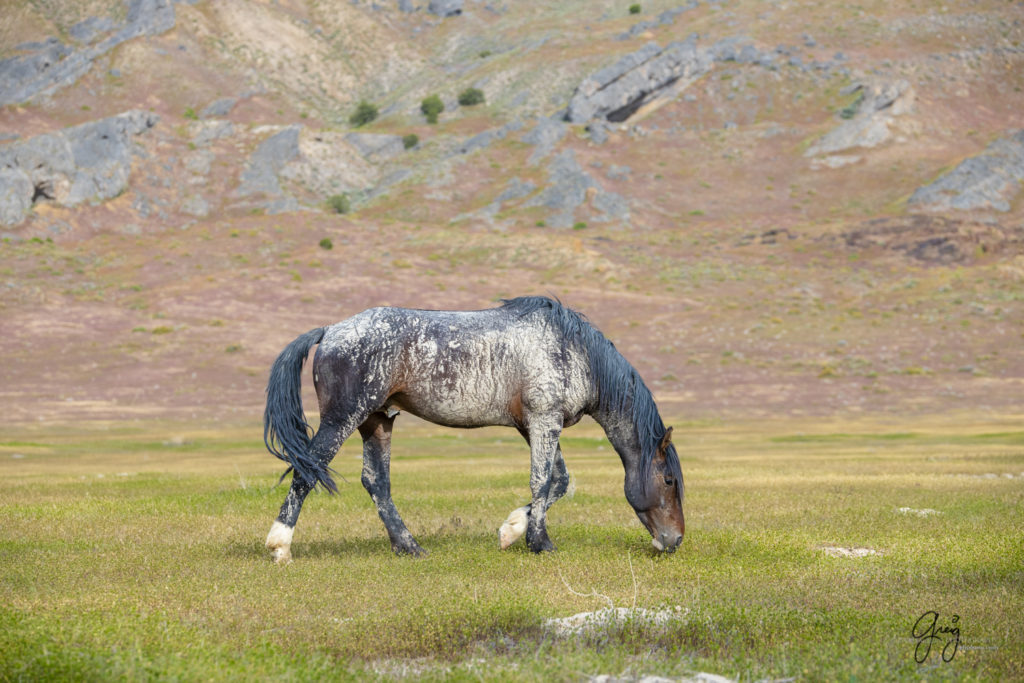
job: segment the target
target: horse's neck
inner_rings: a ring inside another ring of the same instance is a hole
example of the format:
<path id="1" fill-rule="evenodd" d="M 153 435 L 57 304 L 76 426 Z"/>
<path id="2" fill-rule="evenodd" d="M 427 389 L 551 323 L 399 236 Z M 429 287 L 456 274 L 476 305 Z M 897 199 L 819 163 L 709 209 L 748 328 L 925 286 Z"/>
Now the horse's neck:
<path id="1" fill-rule="evenodd" d="M 609 441 L 622 459 L 624 464 L 634 459 L 639 452 L 640 448 L 639 439 L 636 427 L 629 411 L 606 410 L 594 412 L 592 416 L 604 430 Z"/>

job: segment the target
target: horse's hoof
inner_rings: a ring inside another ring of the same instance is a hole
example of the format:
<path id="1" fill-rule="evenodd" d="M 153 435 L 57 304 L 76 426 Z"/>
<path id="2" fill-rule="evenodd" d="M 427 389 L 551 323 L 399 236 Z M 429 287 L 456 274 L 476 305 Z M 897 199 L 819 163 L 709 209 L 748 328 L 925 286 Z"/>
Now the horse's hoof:
<path id="1" fill-rule="evenodd" d="M 556 546 L 551 542 L 546 533 L 544 535 L 534 539 L 527 539 L 527 544 L 531 551 L 537 554 L 556 551 Z"/>
<path id="2" fill-rule="evenodd" d="M 513 510 L 498 531 L 500 549 L 505 550 L 517 540 L 525 533 L 527 527 L 529 506 Z"/>
<path id="3" fill-rule="evenodd" d="M 392 547 L 393 552 L 397 555 L 408 555 L 414 557 L 424 557 L 428 555 L 428 551 L 424 549 L 415 542 L 408 545 L 401 545 L 393 544 Z"/>
<path id="4" fill-rule="evenodd" d="M 277 548 L 273 548 L 271 553 L 273 561 L 280 566 L 284 566 L 289 564 L 292 562 L 292 558 L 289 547 L 278 547 Z"/>
<path id="5" fill-rule="evenodd" d="M 265 543 L 266 547 L 271 551 L 272 559 L 279 565 L 287 565 L 292 561 L 290 547 L 294 531 L 294 527 L 290 527 L 276 520 L 272 526 Z"/>

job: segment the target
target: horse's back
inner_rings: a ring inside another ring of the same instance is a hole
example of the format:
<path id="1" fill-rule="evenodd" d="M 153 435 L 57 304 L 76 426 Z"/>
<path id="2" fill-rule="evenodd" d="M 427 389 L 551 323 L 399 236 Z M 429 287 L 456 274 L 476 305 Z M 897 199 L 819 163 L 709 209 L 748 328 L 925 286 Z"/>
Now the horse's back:
<path id="1" fill-rule="evenodd" d="M 326 329 L 314 369 L 320 395 L 322 389 L 350 394 L 361 384 L 371 400 L 381 400 L 381 405 L 407 411 L 434 422 L 453 426 L 522 425 L 525 412 L 558 410 L 572 415 L 581 411 L 590 394 L 585 360 L 573 356 L 556 330 L 534 316 L 518 317 L 500 308 L 477 311 L 428 311 L 394 308 L 370 309 Z M 325 387 L 325 380 L 333 380 L 334 387 Z"/>

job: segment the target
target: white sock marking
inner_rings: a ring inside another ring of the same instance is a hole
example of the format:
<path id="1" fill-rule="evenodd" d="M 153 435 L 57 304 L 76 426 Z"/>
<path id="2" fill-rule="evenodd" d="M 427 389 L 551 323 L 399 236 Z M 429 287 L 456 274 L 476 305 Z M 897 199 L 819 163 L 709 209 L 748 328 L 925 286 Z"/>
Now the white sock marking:
<path id="1" fill-rule="evenodd" d="M 499 529 L 499 542 L 501 550 L 505 550 L 513 543 L 525 533 L 527 527 L 529 506 L 514 509 Z"/>

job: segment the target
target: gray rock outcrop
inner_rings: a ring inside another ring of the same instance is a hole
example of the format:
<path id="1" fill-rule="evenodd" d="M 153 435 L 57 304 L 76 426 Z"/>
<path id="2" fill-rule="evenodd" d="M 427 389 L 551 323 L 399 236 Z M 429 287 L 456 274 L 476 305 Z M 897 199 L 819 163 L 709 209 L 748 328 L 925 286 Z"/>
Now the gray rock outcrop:
<path id="1" fill-rule="evenodd" d="M 28 101 L 37 96 L 52 93 L 75 82 L 91 69 L 94 60 L 126 41 L 144 35 L 157 35 L 171 29 L 176 22 L 172 0 L 129 0 L 127 4 L 126 23 L 112 35 L 97 43 L 76 50 L 64 45 L 54 37 L 44 42 L 20 45 L 17 49 L 28 53 L 0 61 L 0 106 Z M 72 28 L 72 38 L 87 43 L 113 24 L 108 18 L 82 21 Z"/>
<path id="2" fill-rule="evenodd" d="M 535 127 L 520 137 L 520 141 L 536 146 L 529 159 L 529 163 L 535 164 L 552 152 L 555 146 L 565 135 L 567 128 L 566 123 L 549 118 L 540 118 Z"/>
<path id="3" fill-rule="evenodd" d="M 497 140 L 504 139 L 510 133 L 521 129 L 523 126 L 522 122 L 518 120 L 514 120 L 498 128 L 486 130 L 469 138 L 457 148 L 458 153 L 463 154 L 467 154 L 477 150 L 488 146 Z"/>
<path id="4" fill-rule="evenodd" d="M 283 193 L 278 177 L 279 172 L 290 162 L 300 156 L 299 143 L 300 126 L 289 126 L 265 139 L 258 147 L 250 158 L 246 168 L 241 175 L 241 183 L 236 194 L 241 197 L 257 194 L 276 196 Z"/>
<path id="5" fill-rule="evenodd" d="M 588 195 L 593 195 L 593 207 L 601 213 L 598 220 L 628 220 L 629 214 L 628 205 L 624 198 L 616 194 L 607 192 L 587 173 L 580 167 L 573 150 L 564 150 L 556 156 L 548 166 L 548 186 L 523 206 L 528 207 L 543 206 L 553 210 L 548 223 L 554 227 L 571 227 L 575 219 L 575 211 L 586 202 Z"/>
<path id="6" fill-rule="evenodd" d="M 712 58 L 705 52 L 697 49 L 695 36 L 683 41 L 673 42 L 663 49 L 653 42 L 623 57 L 615 63 L 596 72 L 582 81 L 571 97 L 565 119 L 573 123 L 585 123 L 595 118 L 602 118 L 614 122 L 624 121 L 644 104 L 656 96 L 658 92 L 684 78 L 694 78 L 708 71 L 712 65 Z"/>
<path id="7" fill-rule="evenodd" d="M 427 8 L 430 13 L 443 18 L 460 15 L 463 10 L 463 0 L 430 0 Z"/>
<path id="8" fill-rule="evenodd" d="M 63 206 L 72 207 L 87 201 L 111 199 L 128 188 L 133 150 L 132 137 L 144 133 L 157 123 L 158 117 L 150 112 L 134 110 L 119 115 L 81 125 L 56 133 L 44 134 L 0 148 L 0 221 L 9 226 L 21 222 L 34 204 L 40 201 L 51 200 Z"/>
<path id="9" fill-rule="evenodd" d="M 891 136 L 890 126 L 893 117 L 906 113 L 913 105 L 915 92 L 906 80 L 893 82 L 877 83 L 858 83 L 843 91 L 844 94 L 859 93 L 859 99 L 840 114 L 850 117 L 814 143 L 804 154 L 808 157 L 839 152 L 857 147 L 872 148 L 886 142 Z"/>
<path id="10" fill-rule="evenodd" d="M 661 12 L 656 19 L 642 21 L 632 25 L 629 30 L 617 36 L 617 40 L 627 40 L 636 37 L 649 30 L 662 26 L 671 25 L 679 15 L 688 10 L 693 9 L 699 6 L 698 0 L 692 0 L 687 5 L 683 5 Z"/>
<path id="11" fill-rule="evenodd" d="M 77 23 L 68 30 L 69 35 L 75 40 L 81 43 L 88 44 L 94 42 L 101 36 L 112 31 L 116 28 L 116 24 L 108 17 L 90 17 Z"/>
<path id="12" fill-rule="evenodd" d="M 202 109 L 199 114 L 200 119 L 222 118 L 228 115 L 234 107 L 237 102 L 236 98 L 226 97 L 215 100 Z"/>
<path id="13" fill-rule="evenodd" d="M 403 153 L 405 149 L 402 137 L 397 135 L 385 134 L 359 133 L 352 132 L 345 136 L 345 141 L 357 149 L 362 156 L 369 161 L 377 162 L 391 159 Z"/>
<path id="14" fill-rule="evenodd" d="M 932 183 L 915 191 L 907 203 L 912 207 L 936 210 L 993 210 L 1003 212 L 1010 211 L 1010 202 L 1024 187 L 1024 129 L 992 142 L 980 155 L 966 159 L 955 168 Z"/>

